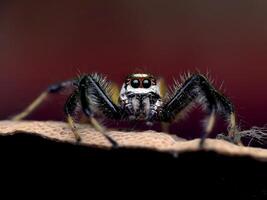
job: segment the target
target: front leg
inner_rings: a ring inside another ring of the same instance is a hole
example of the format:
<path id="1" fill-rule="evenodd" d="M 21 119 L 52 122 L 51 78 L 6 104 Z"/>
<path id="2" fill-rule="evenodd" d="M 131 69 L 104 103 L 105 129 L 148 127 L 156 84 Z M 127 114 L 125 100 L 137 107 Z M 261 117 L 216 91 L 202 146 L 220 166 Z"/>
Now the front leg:
<path id="1" fill-rule="evenodd" d="M 205 110 L 209 113 L 209 117 L 207 119 L 205 127 L 205 134 L 203 134 L 200 145 L 203 145 L 204 140 L 209 134 L 212 130 L 216 119 L 216 114 L 220 114 L 224 117 L 228 124 L 228 132 L 229 136 L 233 136 L 237 130 L 236 123 L 236 119 L 233 105 L 228 99 L 217 91 L 210 83 L 204 75 L 196 74 L 187 79 L 183 84 L 183 85 L 176 90 L 174 95 L 169 99 L 165 105 L 163 105 L 161 116 L 160 116 L 162 121 L 169 121 L 175 118 L 176 115 L 181 112 L 193 102 L 197 102 L 201 104 Z"/>
<path id="2" fill-rule="evenodd" d="M 81 138 L 76 129 L 75 122 L 73 116 L 75 115 L 75 111 L 78 106 L 80 102 L 80 96 L 78 91 L 76 90 L 68 99 L 64 107 L 64 111 L 66 116 L 67 116 L 67 121 L 75 137 L 77 142 L 78 142 L 82 139 Z"/>
<path id="3" fill-rule="evenodd" d="M 37 107 L 47 99 L 50 95 L 59 93 L 66 90 L 70 90 L 70 94 L 72 92 L 75 87 L 76 81 L 77 80 L 69 80 L 63 82 L 51 85 L 43 92 L 27 107 L 20 113 L 12 117 L 11 120 L 16 121 L 22 120 L 32 113 Z"/>
<path id="4" fill-rule="evenodd" d="M 84 113 L 89 119 L 91 123 L 97 131 L 101 132 L 112 145 L 112 147 L 117 147 L 118 145 L 116 141 L 108 135 L 105 128 L 98 122 L 94 116 L 94 110 L 98 110 L 102 112 L 106 116 L 112 119 L 116 119 L 117 120 L 121 118 L 121 110 L 111 99 L 112 94 L 111 93 L 108 82 L 106 82 L 104 78 L 97 74 L 85 76 L 79 81 L 79 88 L 80 98 L 82 109 Z"/>

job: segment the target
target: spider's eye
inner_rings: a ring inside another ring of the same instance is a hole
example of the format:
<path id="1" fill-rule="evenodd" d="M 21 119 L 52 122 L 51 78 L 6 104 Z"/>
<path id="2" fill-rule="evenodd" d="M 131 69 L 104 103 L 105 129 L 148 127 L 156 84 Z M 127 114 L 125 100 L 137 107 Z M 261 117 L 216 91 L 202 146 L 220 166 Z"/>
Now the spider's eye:
<path id="1" fill-rule="evenodd" d="M 148 79 L 144 79 L 142 84 L 143 84 L 144 89 L 145 88 L 149 88 L 151 85 L 151 81 Z"/>
<path id="2" fill-rule="evenodd" d="M 138 88 L 140 85 L 140 83 L 138 79 L 133 79 L 131 82 L 131 86 L 134 88 Z"/>

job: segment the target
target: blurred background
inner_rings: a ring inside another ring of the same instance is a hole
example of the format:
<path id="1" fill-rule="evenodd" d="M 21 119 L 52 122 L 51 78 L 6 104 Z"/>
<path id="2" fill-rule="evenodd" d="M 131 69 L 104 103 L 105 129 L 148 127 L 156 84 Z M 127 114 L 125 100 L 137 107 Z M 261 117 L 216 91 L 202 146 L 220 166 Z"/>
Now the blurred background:
<path id="1" fill-rule="evenodd" d="M 240 124 L 245 128 L 255 125 L 262 126 L 267 122 L 266 114 L 267 110 L 266 104 L 267 98 L 266 90 L 267 56 L 267 1 L 259 0 L 241 0 L 231 1 L 209 0 L 205 1 L 191 0 L 184 1 L 178 0 L 136 0 L 132 1 L 118 0 L 109 1 L 99 0 L 91 0 L 37 1 L 33 0 L 17 1 L 10 1 L 0 0 L 0 89 L 1 93 L 0 106 L 0 118 L 4 119 L 22 110 L 51 83 L 77 76 L 78 72 L 85 73 L 98 72 L 107 75 L 109 79 L 121 84 L 127 74 L 142 70 L 165 78 L 169 85 L 185 71 L 198 69 L 204 73 L 208 70 L 216 82 L 218 88 L 223 83 L 225 92 L 235 104 Z M 64 120 L 63 107 L 66 97 L 60 95 L 54 97 L 47 101 L 27 119 L 46 120 Z M 179 131 L 186 133 L 195 132 L 201 127 L 199 115 L 193 113 L 189 120 L 182 121 L 178 127 Z"/>

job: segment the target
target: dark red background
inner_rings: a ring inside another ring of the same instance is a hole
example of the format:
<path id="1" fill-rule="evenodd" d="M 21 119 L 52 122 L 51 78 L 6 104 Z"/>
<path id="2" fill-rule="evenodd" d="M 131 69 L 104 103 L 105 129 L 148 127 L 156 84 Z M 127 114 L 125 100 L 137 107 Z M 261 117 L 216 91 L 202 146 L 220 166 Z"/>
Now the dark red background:
<path id="1" fill-rule="evenodd" d="M 173 78 L 178 78 L 180 73 L 190 70 L 199 69 L 205 73 L 208 69 L 219 85 L 224 81 L 224 89 L 236 106 L 238 113 L 239 120 L 245 128 L 254 125 L 262 126 L 267 122 L 266 115 L 267 110 L 266 106 L 267 96 L 266 92 L 267 54 L 267 1 L 256 0 L 252 1 L 248 0 L 224 1 L 218 0 L 200 1 L 196 0 L 180 1 L 175 0 L 163 1 L 156 0 L 114 1 L 95 0 L 51 1 L 1 1 L 0 6 L 0 89 L 1 93 L 0 116 L 2 120 L 22 109 L 51 83 L 77 76 L 78 71 L 87 73 L 94 72 L 104 73 L 108 78 L 121 84 L 126 75 L 140 69 L 164 77 L 170 85 Z M 63 102 L 57 98 L 49 101 L 33 114 L 29 119 L 63 119 L 62 110 Z M 187 127 L 191 127 L 191 123 L 187 123 Z"/>

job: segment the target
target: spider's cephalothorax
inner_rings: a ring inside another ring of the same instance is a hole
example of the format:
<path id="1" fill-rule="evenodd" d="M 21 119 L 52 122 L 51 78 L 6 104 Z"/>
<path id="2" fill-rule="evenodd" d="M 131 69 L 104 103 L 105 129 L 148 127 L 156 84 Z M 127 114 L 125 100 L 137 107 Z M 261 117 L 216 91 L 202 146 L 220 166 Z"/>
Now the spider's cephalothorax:
<path id="1" fill-rule="evenodd" d="M 162 103 L 160 92 L 160 87 L 156 79 L 152 75 L 146 74 L 132 74 L 127 77 L 121 88 L 119 100 L 121 109 L 125 111 L 126 116 L 131 120 L 145 120 L 150 121 L 156 118 L 161 109 Z"/>
<path id="2" fill-rule="evenodd" d="M 17 120 L 24 118 L 46 98 L 49 93 L 56 93 L 66 89 L 72 88 L 73 92 L 65 104 L 65 112 L 69 123 L 78 141 L 81 137 L 76 132 L 73 117 L 77 108 L 81 108 L 84 114 L 87 116 L 94 127 L 105 135 L 108 140 L 114 145 L 117 143 L 108 135 L 103 127 L 98 122 L 95 117 L 96 114 L 109 118 L 117 120 L 140 120 L 148 122 L 150 124 L 157 121 L 164 122 L 172 122 L 179 115 L 194 103 L 200 104 L 208 114 L 205 125 L 205 130 L 201 142 L 202 145 L 204 140 L 212 130 L 217 114 L 223 117 L 228 122 L 228 133 L 231 138 L 237 130 L 234 109 L 232 103 L 212 86 L 210 82 L 205 76 L 200 74 L 188 75 L 182 78 L 181 83 L 176 82 L 172 90 L 165 95 L 162 91 L 164 91 L 162 81 L 149 74 L 132 74 L 127 77 L 121 88 L 120 92 L 109 82 L 102 76 L 97 74 L 84 75 L 76 79 L 59 83 L 51 86 L 43 93 L 23 112 L 12 119 Z"/>

